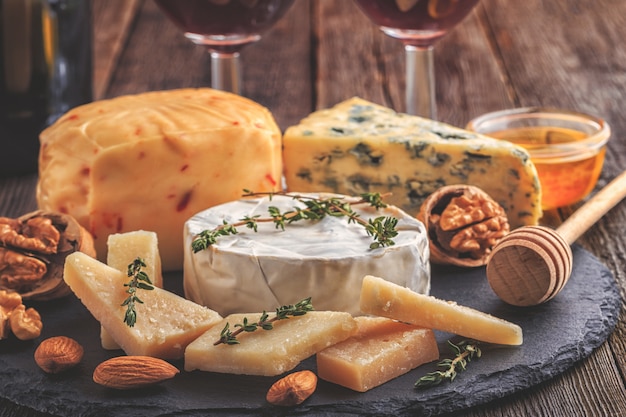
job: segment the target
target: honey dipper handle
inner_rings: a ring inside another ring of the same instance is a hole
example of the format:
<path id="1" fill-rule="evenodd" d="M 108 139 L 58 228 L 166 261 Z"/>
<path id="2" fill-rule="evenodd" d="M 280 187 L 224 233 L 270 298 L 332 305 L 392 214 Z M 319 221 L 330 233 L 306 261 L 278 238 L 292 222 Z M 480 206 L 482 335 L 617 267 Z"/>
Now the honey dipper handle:
<path id="1" fill-rule="evenodd" d="M 572 244 L 605 214 L 622 200 L 626 195 L 626 171 L 624 171 L 606 186 L 598 192 L 568 218 L 562 225 L 557 228 L 557 232 L 561 235 L 568 244 Z"/>

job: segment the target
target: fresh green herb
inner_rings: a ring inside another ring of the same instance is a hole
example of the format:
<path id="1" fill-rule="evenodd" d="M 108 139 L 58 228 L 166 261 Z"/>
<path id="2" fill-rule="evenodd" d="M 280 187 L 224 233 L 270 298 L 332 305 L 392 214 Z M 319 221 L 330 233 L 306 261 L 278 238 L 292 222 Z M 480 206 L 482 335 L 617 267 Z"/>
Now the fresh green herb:
<path id="1" fill-rule="evenodd" d="M 204 230 L 197 235 L 192 242 L 192 249 L 194 253 L 201 251 L 216 243 L 218 238 L 222 236 L 234 235 L 238 233 L 237 227 L 245 226 L 257 232 L 258 223 L 273 222 L 277 229 L 284 230 L 286 225 L 303 220 L 319 220 L 326 216 L 347 217 L 349 223 L 357 223 L 364 227 L 368 235 L 373 237 L 375 241 L 370 245 L 371 249 L 395 245 L 393 238 L 397 236 L 396 226 L 398 222 L 397 218 L 381 216 L 367 221 L 363 219 L 352 209 L 353 205 L 367 204 L 376 209 L 387 208 L 380 193 L 365 193 L 360 195 L 360 199 L 350 203 L 339 197 L 323 199 L 287 193 L 255 193 L 244 189 L 244 197 L 264 195 L 268 195 L 270 199 L 275 195 L 289 196 L 305 205 L 305 207 L 282 212 L 276 207 L 272 206 L 267 209 L 270 217 L 264 218 L 258 216 L 246 217 L 237 222 L 230 224 L 225 221 L 219 226 L 211 230 Z"/>
<path id="2" fill-rule="evenodd" d="M 415 384 L 415 388 L 424 388 L 437 385 L 446 380 L 452 382 L 455 378 L 458 372 L 465 370 L 468 363 L 475 357 L 480 359 L 481 351 L 476 342 L 462 341 L 456 345 L 448 340 L 448 345 L 453 351 L 455 355 L 454 359 L 444 359 L 436 365 L 444 370 L 436 371 L 427 374 L 420 378 Z"/>
<path id="3" fill-rule="evenodd" d="M 253 332 L 260 328 L 264 330 L 272 330 L 274 321 L 287 319 L 291 316 L 301 316 L 314 309 L 311 302 L 311 297 L 300 301 L 294 305 L 287 305 L 277 308 L 274 316 L 270 318 L 269 314 L 264 311 L 257 322 L 250 323 L 247 317 L 244 317 L 242 323 L 234 325 L 236 331 L 231 331 L 228 322 L 221 332 L 220 339 L 215 342 L 214 345 L 225 344 L 229 345 L 240 344 L 237 336 L 243 332 Z"/>
<path id="4" fill-rule="evenodd" d="M 129 327 L 133 327 L 136 323 L 137 315 L 135 307 L 135 303 L 143 304 L 143 301 L 136 295 L 137 289 L 148 290 L 153 290 L 154 288 L 150 279 L 147 274 L 140 269 L 146 267 L 145 261 L 138 256 L 132 263 L 128 265 L 128 276 L 132 279 L 123 285 L 127 288 L 126 292 L 128 296 L 121 306 L 126 306 L 127 308 L 124 319 L 124 321 Z"/>

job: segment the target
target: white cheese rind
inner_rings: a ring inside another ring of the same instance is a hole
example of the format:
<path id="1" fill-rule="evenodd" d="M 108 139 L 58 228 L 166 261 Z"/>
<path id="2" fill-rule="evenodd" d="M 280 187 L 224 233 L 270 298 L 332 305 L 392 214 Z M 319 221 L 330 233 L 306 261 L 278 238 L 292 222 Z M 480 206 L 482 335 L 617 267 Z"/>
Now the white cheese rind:
<path id="1" fill-rule="evenodd" d="M 541 196 L 538 176 L 527 151 L 518 146 L 428 119 L 397 113 L 392 110 L 358 98 L 352 98 L 331 108 L 314 112 L 298 124 L 287 129 L 283 139 L 283 156 L 287 189 L 302 192 L 331 192 L 352 195 L 370 191 L 392 192 L 389 202 L 416 216 L 425 198 L 440 187 L 453 184 L 468 184 L 480 187 L 505 209 L 512 227 L 537 223 L 541 215 Z"/>
<path id="2" fill-rule="evenodd" d="M 361 225 L 349 224 L 344 217 L 326 217 L 319 221 L 300 221 L 287 225 L 284 231 L 276 228 L 273 223 L 260 223 L 257 232 L 242 226 L 236 235 L 219 237 L 217 243 L 202 251 L 193 254 L 191 244 L 196 235 L 205 230 L 211 230 L 224 222 L 233 223 L 247 216 L 259 215 L 268 218 L 268 206 L 279 207 L 282 212 L 303 205 L 290 197 L 276 195 L 271 198 L 244 199 L 218 206 L 199 213 L 184 223 L 185 246 L 184 285 L 186 297 L 225 315 L 238 312 L 267 310 L 279 305 L 293 304 L 294 300 L 311 297 L 316 310 L 346 311 L 354 315 L 359 315 L 359 295 L 363 277 L 376 271 L 391 281 L 422 293 L 428 293 L 430 289 L 430 270 L 428 241 L 423 224 L 394 206 L 378 212 L 370 207 L 353 206 L 364 220 L 383 215 L 399 218 L 394 246 L 376 249 L 368 249 L 373 240 Z"/>

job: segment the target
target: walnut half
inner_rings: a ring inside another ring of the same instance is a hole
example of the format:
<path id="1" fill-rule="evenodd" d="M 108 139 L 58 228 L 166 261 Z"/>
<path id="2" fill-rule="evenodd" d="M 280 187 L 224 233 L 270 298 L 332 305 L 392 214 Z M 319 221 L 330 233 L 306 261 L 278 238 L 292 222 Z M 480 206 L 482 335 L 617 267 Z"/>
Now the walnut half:
<path id="1" fill-rule="evenodd" d="M 26 308 L 22 302 L 22 298 L 18 293 L 4 290 L 0 290 L 0 340 L 7 339 L 12 332 L 19 340 L 30 340 L 40 336 L 43 325 L 39 313 L 33 308 Z"/>
<path id="2" fill-rule="evenodd" d="M 79 250 L 95 257 L 95 251 L 91 235 L 71 216 L 55 212 L 35 211 L 14 219 L 0 216 L 0 289 L 18 292 L 25 299 L 47 300 L 61 297 L 71 292 L 63 280 L 63 267 L 66 255 Z"/>
<path id="3" fill-rule="evenodd" d="M 486 193 L 477 187 L 468 185 L 451 185 L 440 188 L 429 196 L 423 203 L 417 217 L 426 227 L 430 243 L 431 261 L 440 264 L 447 264 L 465 267 L 473 267 L 485 265 L 493 248 L 510 230 L 507 216 L 503 208 Z"/>

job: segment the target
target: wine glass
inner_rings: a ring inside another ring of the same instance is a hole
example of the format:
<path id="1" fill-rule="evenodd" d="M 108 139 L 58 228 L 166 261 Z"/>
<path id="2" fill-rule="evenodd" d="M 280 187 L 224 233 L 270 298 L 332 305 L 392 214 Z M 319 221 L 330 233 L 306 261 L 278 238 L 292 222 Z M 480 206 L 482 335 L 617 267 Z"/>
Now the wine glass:
<path id="1" fill-rule="evenodd" d="M 433 53 L 435 43 L 460 22 L 470 13 L 479 0 L 355 0 L 358 6 L 371 21 L 377 25 L 386 35 L 400 40 L 404 45 L 406 60 L 406 113 L 436 119 L 435 79 Z"/>
<path id="2" fill-rule="evenodd" d="M 175 25 L 184 31 L 184 35 L 194 43 L 206 47 L 211 57 L 211 87 L 235 93 L 241 95 L 241 72 L 239 60 L 240 52 L 243 47 L 261 39 L 261 34 L 283 16 L 295 0 L 155 0 L 156 4 Z"/>

